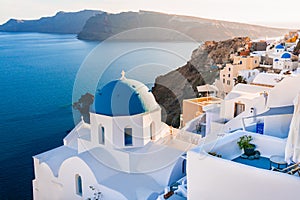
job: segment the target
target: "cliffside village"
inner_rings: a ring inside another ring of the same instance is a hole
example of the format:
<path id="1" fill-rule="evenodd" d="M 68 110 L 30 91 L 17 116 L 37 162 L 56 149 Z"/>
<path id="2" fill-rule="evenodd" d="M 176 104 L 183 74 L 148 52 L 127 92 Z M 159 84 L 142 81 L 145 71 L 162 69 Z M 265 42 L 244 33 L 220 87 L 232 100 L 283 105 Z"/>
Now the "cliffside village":
<path id="1" fill-rule="evenodd" d="M 292 74 L 299 73 L 300 67 L 298 70 L 299 64 L 299 60 L 298 53 L 293 53 L 299 39 L 298 38 L 300 32 L 291 32 L 282 39 L 278 41 L 276 40 L 271 40 L 249 41 L 245 48 L 239 49 L 237 54 L 232 54 L 231 57 L 232 63 L 227 63 L 217 67 L 221 68 L 219 80 L 216 80 L 215 84 L 219 91 L 217 96 L 225 97 L 237 83 L 244 83 L 257 85 L 272 86 L 281 80 L 285 76 Z"/>
<path id="2" fill-rule="evenodd" d="M 185 128 L 189 129 L 197 127 L 193 132 L 200 132 L 204 134 L 212 130 L 206 128 L 206 121 L 205 110 L 211 110 L 212 105 L 220 107 L 215 117 L 224 121 L 224 123 L 244 112 L 248 105 L 245 105 L 243 98 L 251 96 L 254 98 L 257 92 L 266 98 L 268 97 L 268 92 L 278 84 L 286 77 L 295 76 L 300 73 L 300 67 L 299 50 L 297 46 L 299 44 L 300 31 L 291 31 L 282 38 L 259 40 L 249 40 L 245 47 L 238 50 L 230 55 L 230 63 L 223 63 L 213 67 L 219 69 L 219 78 L 211 85 L 197 86 L 200 98 L 190 99 L 183 100 L 183 106 L 181 118 L 181 127 L 184 127 L 188 122 L 195 124 Z M 200 115 L 204 115 L 201 120 L 198 119 Z"/>

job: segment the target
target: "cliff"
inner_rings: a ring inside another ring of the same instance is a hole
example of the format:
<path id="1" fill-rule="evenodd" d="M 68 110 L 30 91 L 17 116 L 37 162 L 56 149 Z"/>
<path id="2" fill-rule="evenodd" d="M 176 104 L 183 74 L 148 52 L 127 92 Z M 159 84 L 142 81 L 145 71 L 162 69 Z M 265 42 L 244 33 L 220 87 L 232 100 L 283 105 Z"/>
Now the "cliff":
<path id="1" fill-rule="evenodd" d="M 281 36 L 289 30 L 283 29 L 270 28 L 261 26 L 238 23 L 192 17 L 186 16 L 165 14 L 156 12 L 141 11 L 139 12 L 125 12 L 117 14 L 113 14 L 103 13 L 90 18 L 86 23 L 82 30 L 78 35 L 78 39 L 93 40 L 104 40 L 123 31 L 136 28 L 151 27 L 160 27 L 175 30 L 185 34 L 198 41 L 215 40 L 222 40 L 232 38 L 236 36 L 248 36 L 252 38 L 259 38 L 267 36 Z M 176 36 L 170 34 L 172 33 L 164 33 L 162 30 L 162 33 L 152 33 L 136 35 L 132 37 L 129 34 L 128 38 L 122 38 L 125 40 L 149 40 L 149 38 L 155 40 L 177 40 Z"/>
<path id="2" fill-rule="evenodd" d="M 89 18 L 97 14 L 101 14 L 101 11 L 87 10 L 76 12 L 58 12 L 55 16 L 49 17 L 44 17 L 37 20 L 23 20 L 11 19 L 4 24 L 0 26 L 0 31 L 19 32 L 34 32 L 49 33 L 53 33 L 76 34 L 80 32 Z"/>
<path id="3" fill-rule="evenodd" d="M 206 83 L 213 83 L 218 74 L 218 70 L 211 67 L 216 64 L 230 62 L 230 54 L 238 52 L 238 49 L 244 47 L 250 39 L 247 37 L 239 37 L 236 38 L 218 42 L 212 41 L 208 41 L 193 51 L 190 61 L 185 65 L 165 75 L 157 77 L 152 91 L 157 101 L 161 106 L 163 111 L 162 114 L 162 118 L 165 119 L 166 123 L 175 127 L 178 127 L 180 122 L 180 116 L 182 109 L 182 103 L 183 99 L 193 98 L 197 97 L 197 93 L 196 86 L 205 84 Z"/>
<path id="4" fill-rule="evenodd" d="M 299 40 L 296 45 L 295 50 L 294 48 L 294 53 L 295 55 L 299 55 L 300 53 L 300 40 Z"/>

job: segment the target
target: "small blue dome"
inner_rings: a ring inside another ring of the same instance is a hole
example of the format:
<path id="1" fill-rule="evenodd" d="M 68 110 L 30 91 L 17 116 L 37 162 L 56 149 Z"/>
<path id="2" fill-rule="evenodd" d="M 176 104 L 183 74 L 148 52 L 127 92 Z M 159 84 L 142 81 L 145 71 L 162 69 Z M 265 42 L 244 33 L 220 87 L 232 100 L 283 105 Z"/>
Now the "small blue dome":
<path id="1" fill-rule="evenodd" d="M 160 107 L 159 106 L 150 90 L 142 83 L 131 79 L 121 78 L 123 79 L 111 81 L 100 89 L 98 89 L 95 95 L 95 100 L 94 104 L 95 108 L 95 113 L 108 116 L 127 116 L 139 114 L 152 111 Z"/>
<path id="2" fill-rule="evenodd" d="M 281 58 L 286 59 L 290 59 L 291 58 L 291 54 L 289 53 L 286 53 L 282 54 Z"/>
<path id="3" fill-rule="evenodd" d="M 282 49 L 286 48 L 282 45 L 280 44 L 275 47 L 277 49 Z"/>

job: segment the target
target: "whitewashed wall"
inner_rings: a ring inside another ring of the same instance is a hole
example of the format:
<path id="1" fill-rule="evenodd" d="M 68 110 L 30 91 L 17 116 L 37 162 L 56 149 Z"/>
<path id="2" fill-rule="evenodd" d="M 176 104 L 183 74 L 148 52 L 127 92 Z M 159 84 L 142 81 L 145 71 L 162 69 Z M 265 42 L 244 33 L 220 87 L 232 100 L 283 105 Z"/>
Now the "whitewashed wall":
<path id="1" fill-rule="evenodd" d="M 242 200 L 264 199 L 268 200 L 295 199 L 299 198 L 298 188 L 300 187 L 300 181 L 298 177 L 268 170 L 261 169 L 233 162 L 229 160 L 215 157 L 209 155 L 204 152 L 199 153 L 199 149 L 188 151 L 187 173 L 188 183 L 188 200 L 197 200 L 201 199 L 206 200 L 232 199 L 237 200 L 244 199 Z M 262 153 L 263 156 L 278 155 L 284 155 L 285 140 L 267 136 L 251 134 L 254 136 L 254 142 Z M 236 146 L 236 142 L 241 135 L 251 133 L 244 133 L 240 131 L 219 141 L 214 145 L 203 147 L 214 150 L 226 157 L 230 157 L 230 155 L 238 154 L 240 150 Z"/>

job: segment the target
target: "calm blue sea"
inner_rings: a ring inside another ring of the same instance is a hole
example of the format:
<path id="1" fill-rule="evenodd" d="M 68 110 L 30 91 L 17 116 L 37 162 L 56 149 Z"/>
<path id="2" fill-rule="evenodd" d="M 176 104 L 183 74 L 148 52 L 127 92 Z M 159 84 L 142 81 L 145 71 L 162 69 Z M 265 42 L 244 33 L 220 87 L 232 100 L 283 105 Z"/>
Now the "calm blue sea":
<path id="1" fill-rule="evenodd" d="M 32 156 L 62 145 L 62 140 L 70 129 L 74 127 L 72 111 L 72 97 L 73 87 L 77 72 L 84 61 L 87 65 L 89 60 L 98 58 L 92 56 L 92 50 L 100 43 L 94 42 L 89 42 L 77 40 L 75 35 L 65 35 L 30 33 L 12 33 L 0 32 L 0 147 L 0 199 L 32 199 L 32 179 L 34 178 Z M 130 70 L 130 66 L 137 66 L 136 60 L 142 63 L 144 58 L 155 60 L 155 64 L 167 59 L 159 52 L 147 57 L 147 51 L 143 52 L 138 51 L 138 55 L 134 54 L 128 57 L 123 57 L 114 61 L 107 67 L 100 56 L 98 70 L 103 66 L 102 73 L 104 82 L 119 77 L 122 69 Z M 167 64 L 169 68 L 156 65 L 147 71 L 147 67 L 139 67 L 132 70 L 139 80 L 153 83 L 155 76 L 166 72 L 185 63 L 182 59 L 175 59 L 169 58 Z M 183 54 L 190 55 L 196 44 L 174 43 L 160 43 L 161 47 L 180 48 Z M 107 54 L 112 54 L 120 45 L 116 43 L 112 43 L 100 48 L 108 49 Z M 90 90 L 92 87 L 82 87 L 79 93 Z M 122 43 L 123 47 L 132 45 Z M 88 55 L 94 58 L 86 59 Z"/>

